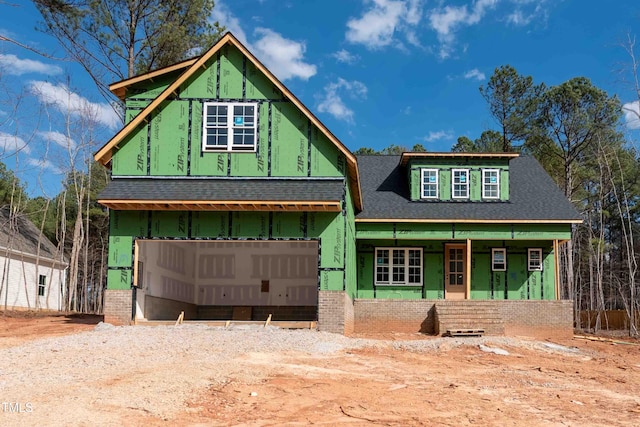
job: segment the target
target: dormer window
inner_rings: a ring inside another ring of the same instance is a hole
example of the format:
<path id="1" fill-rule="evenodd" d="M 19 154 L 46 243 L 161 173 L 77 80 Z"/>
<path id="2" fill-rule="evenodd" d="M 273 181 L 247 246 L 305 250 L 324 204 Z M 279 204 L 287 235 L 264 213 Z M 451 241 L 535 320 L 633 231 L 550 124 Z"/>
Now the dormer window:
<path id="1" fill-rule="evenodd" d="M 469 169 L 452 169 L 452 199 L 469 199 Z"/>
<path id="2" fill-rule="evenodd" d="M 203 151 L 211 151 L 215 152 L 222 151 L 256 151 L 257 139 L 257 118 L 258 108 L 257 103 L 229 102 L 205 102 L 203 110 L 203 138 L 202 147 Z"/>
<path id="3" fill-rule="evenodd" d="M 438 169 L 421 169 L 421 199 L 438 199 Z"/>
<path id="4" fill-rule="evenodd" d="M 500 188 L 499 190 L 500 180 L 500 169 L 482 169 L 482 199 L 498 199 L 500 194 Z"/>

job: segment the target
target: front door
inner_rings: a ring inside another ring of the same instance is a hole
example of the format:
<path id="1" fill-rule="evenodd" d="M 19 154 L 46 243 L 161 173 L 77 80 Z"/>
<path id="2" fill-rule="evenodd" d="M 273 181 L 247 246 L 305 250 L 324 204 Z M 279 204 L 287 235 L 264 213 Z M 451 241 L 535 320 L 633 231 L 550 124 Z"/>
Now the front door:
<path id="1" fill-rule="evenodd" d="M 466 293 L 466 245 L 454 245 L 445 245 L 445 299 L 465 299 Z"/>

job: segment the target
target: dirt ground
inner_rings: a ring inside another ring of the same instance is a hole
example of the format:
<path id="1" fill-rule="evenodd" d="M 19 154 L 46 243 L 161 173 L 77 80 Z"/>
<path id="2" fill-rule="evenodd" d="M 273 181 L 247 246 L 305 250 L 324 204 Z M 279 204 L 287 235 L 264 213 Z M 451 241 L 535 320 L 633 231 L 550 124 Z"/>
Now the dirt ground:
<path id="1" fill-rule="evenodd" d="M 241 355 L 238 359 L 243 368 L 220 383 L 212 382 L 205 388 L 174 403 L 176 409 L 167 417 L 123 405 L 108 408 L 110 415 L 102 425 L 174 425 L 267 426 L 290 425 L 385 425 L 389 426 L 422 425 L 464 426 L 477 425 L 508 426 L 640 426 L 640 340 L 627 340 L 628 344 L 580 339 L 537 343 L 525 339 L 508 341 L 509 345 L 486 344 L 483 350 L 478 344 L 453 346 L 447 339 L 404 334 L 378 337 L 383 345 L 318 354 L 298 351 L 252 352 Z M 101 318 L 97 316 L 35 316 L 23 314 L 4 316 L 0 312 L 0 348 L 7 349 L 47 337 L 75 334 L 93 330 Z M 144 363 L 127 381 L 155 385 L 161 369 Z M 397 347 L 394 343 L 411 339 L 441 340 L 434 351 L 415 350 L 409 345 Z M 128 392 L 115 375 L 97 384 L 102 395 Z M 27 418 L 18 419 L 16 414 L 8 414 L 0 405 L 0 425 L 28 425 Z M 95 420 L 88 419 L 78 425 L 95 425 Z M 189 370 L 189 366 L 175 366 L 176 370 Z M 0 395 L 0 400 L 6 402 L 10 397 Z M 74 388 L 62 392 L 74 394 Z M 40 402 L 29 402 L 36 408 Z"/>

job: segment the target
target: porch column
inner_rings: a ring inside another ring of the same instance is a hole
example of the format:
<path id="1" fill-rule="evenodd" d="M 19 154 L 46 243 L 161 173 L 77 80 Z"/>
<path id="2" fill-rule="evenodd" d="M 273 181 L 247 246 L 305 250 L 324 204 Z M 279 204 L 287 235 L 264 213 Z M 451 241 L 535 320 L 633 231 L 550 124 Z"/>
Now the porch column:
<path id="1" fill-rule="evenodd" d="M 472 266 L 471 259 L 471 239 L 466 239 L 466 273 L 467 271 L 466 278 L 466 299 L 471 299 L 471 293 L 470 295 L 471 285 L 471 264 Z"/>

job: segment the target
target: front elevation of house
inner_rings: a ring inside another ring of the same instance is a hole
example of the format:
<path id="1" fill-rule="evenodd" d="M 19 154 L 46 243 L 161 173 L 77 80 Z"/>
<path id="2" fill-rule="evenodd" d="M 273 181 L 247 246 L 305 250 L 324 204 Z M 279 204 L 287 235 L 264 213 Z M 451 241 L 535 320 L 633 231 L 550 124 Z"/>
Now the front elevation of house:
<path id="1" fill-rule="evenodd" d="M 535 159 L 511 154 L 405 153 L 401 156 L 355 156 L 229 32 L 200 57 L 114 84 L 110 87 L 126 104 L 126 124 L 94 157 L 111 168 L 112 178 L 99 201 L 110 209 L 109 267 L 105 300 L 106 321 L 123 322 L 175 319 L 181 311 L 191 320 L 257 320 L 317 322 L 318 329 L 336 332 L 417 331 L 440 333 L 453 328 L 477 328 L 492 333 L 571 330 L 571 302 L 558 300 L 558 246 L 571 237 L 571 227 L 580 218 Z"/>

